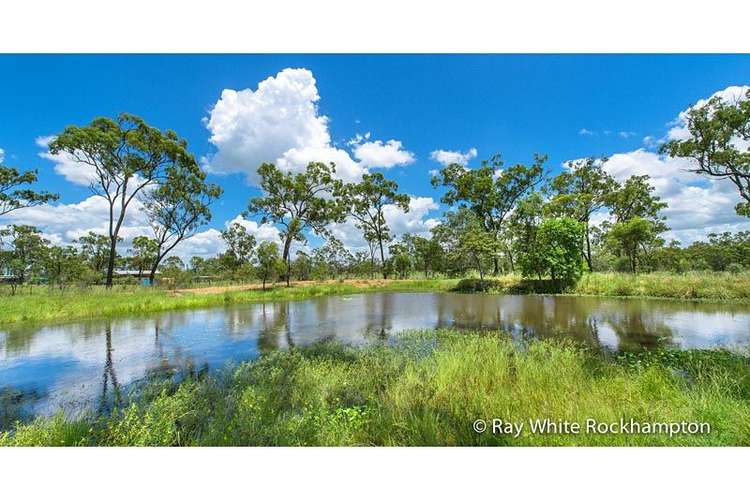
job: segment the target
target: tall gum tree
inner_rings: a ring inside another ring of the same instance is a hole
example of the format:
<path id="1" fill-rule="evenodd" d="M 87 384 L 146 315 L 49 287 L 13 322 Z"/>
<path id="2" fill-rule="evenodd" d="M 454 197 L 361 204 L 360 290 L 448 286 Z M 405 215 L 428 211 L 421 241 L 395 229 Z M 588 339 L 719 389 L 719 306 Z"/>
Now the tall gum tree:
<path id="1" fill-rule="evenodd" d="M 499 242 L 505 221 L 519 200 L 532 191 L 543 181 L 546 156 L 535 154 L 533 163 L 529 166 L 521 164 L 505 167 L 500 155 L 495 155 L 484 161 L 478 169 L 470 169 L 463 165 L 455 163 L 443 168 L 432 180 L 433 187 L 444 186 L 448 190 L 440 200 L 445 204 L 462 206 L 470 209 L 479 219 L 483 228 Z M 498 257 L 493 256 L 493 274 L 498 274 L 499 269 Z M 508 246 L 506 250 L 513 270 L 513 258 Z"/>
<path id="2" fill-rule="evenodd" d="M 392 237 L 384 215 L 384 208 L 388 205 L 393 205 L 405 212 L 409 212 L 409 203 L 410 199 L 408 195 L 398 193 L 398 184 L 394 181 L 386 179 L 381 173 L 363 174 L 361 182 L 343 185 L 340 193 L 343 204 L 348 209 L 347 214 L 355 219 L 355 225 L 363 231 L 365 240 L 377 243 L 379 250 L 383 278 L 387 279 L 388 275 L 384 252 L 384 243 L 390 242 Z"/>
<path id="3" fill-rule="evenodd" d="M 342 222 L 345 215 L 342 205 L 334 197 L 334 192 L 339 192 L 342 188 L 342 182 L 334 177 L 336 166 L 332 163 L 310 162 L 303 172 L 283 172 L 272 163 L 263 163 L 258 169 L 263 196 L 250 199 L 246 213 L 250 215 L 260 215 L 262 223 L 270 222 L 280 226 L 283 243 L 282 259 L 286 266 L 285 279 L 289 287 L 291 270 L 290 252 L 293 241 L 306 242 L 305 232 L 310 229 L 319 235 L 328 235 L 327 225 L 333 222 Z"/>
<path id="4" fill-rule="evenodd" d="M 72 125 L 65 128 L 49 145 L 51 154 L 67 153 L 82 168 L 89 169 L 92 180 L 89 186 L 94 194 L 105 199 L 108 205 L 108 235 L 110 242 L 105 285 L 110 289 L 112 285 L 119 233 L 129 208 L 138 195 L 149 189 L 156 189 L 168 179 L 168 168 L 190 169 L 197 166 L 194 158 L 187 150 L 187 142 L 170 129 L 164 132 L 147 124 L 140 117 L 123 112 L 115 120 L 105 117 L 95 118 L 89 125 L 81 127 Z"/>
<path id="5" fill-rule="evenodd" d="M 549 205 L 550 210 L 557 215 L 569 216 L 584 224 L 586 249 L 584 255 L 589 271 L 593 271 L 590 231 L 590 221 L 592 214 L 604 208 L 607 204 L 608 196 L 618 188 L 618 182 L 602 168 L 608 159 L 587 158 L 570 162 L 566 165 L 567 169 L 557 176 L 551 181 L 550 186 L 552 196 Z"/>
<path id="6" fill-rule="evenodd" d="M 156 243 L 156 254 L 150 269 L 149 280 L 153 284 L 159 264 L 179 243 L 193 236 L 199 228 L 208 223 L 212 218 L 210 205 L 221 196 L 222 190 L 218 185 L 207 183 L 205 173 L 201 170 L 196 161 L 173 164 L 167 168 L 166 181 L 144 195 L 144 209 L 152 229 Z"/>
<path id="7" fill-rule="evenodd" d="M 736 213 L 750 217 L 750 89 L 743 97 L 734 102 L 727 102 L 718 97 L 714 97 L 701 106 L 694 106 L 685 113 L 685 126 L 689 136 L 684 139 L 672 140 L 662 145 L 660 151 L 672 157 L 687 158 L 691 160 L 691 171 L 710 178 L 730 180 L 736 187 L 743 201 L 736 205 Z"/>

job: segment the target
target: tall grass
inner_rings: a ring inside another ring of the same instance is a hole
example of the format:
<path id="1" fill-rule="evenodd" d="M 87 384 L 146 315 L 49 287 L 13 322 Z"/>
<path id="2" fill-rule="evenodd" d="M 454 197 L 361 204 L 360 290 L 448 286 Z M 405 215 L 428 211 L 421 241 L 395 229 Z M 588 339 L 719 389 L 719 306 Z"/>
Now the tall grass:
<path id="1" fill-rule="evenodd" d="M 595 273 L 585 274 L 577 284 L 570 292 L 576 294 L 611 296 L 655 297 L 681 299 L 736 300 L 750 300 L 750 273 L 691 272 L 683 274 L 659 273 L 642 274 L 608 273 Z"/>
<path id="2" fill-rule="evenodd" d="M 147 386 L 139 399 L 114 416 L 67 421 L 61 416 L 36 421 L 0 435 L 0 445 L 123 445 L 127 446 L 216 445 L 608 445 L 750 445 L 750 362 L 747 357 L 721 352 L 664 352 L 608 358 L 564 342 L 534 341 L 520 349 L 505 335 L 440 332 L 411 332 L 394 346 L 378 346 L 356 349 L 333 343 L 276 353 L 218 375 L 189 380 L 177 385 L 165 381 Z M 536 434 L 526 431 L 518 437 L 474 431 L 471 424 L 478 418 L 519 422 L 546 417 L 556 420 L 614 422 L 622 418 L 650 422 L 707 422 L 712 432 L 701 434 Z"/>

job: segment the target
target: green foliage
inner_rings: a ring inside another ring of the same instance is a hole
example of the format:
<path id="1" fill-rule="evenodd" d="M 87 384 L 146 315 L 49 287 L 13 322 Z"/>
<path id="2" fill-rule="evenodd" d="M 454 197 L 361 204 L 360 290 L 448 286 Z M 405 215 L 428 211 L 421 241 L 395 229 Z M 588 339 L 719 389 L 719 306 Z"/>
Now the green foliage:
<path id="1" fill-rule="evenodd" d="M 231 273 L 237 275 L 240 270 L 246 266 L 250 266 L 255 252 L 256 242 L 256 238 L 248 232 L 242 224 L 234 223 L 221 232 L 221 237 L 227 246 L 226 252 L 219 257 L 224 268 Z"/>
<path id="2" fill-rule="evenodd" d="M 664 218 L 659 215 L 660 210 L 667 207 L 666 203 L 653 193 L 655 189 L 649 182 L 649 175 L 638 176 L 634 175 L 628 178 L 620 188 L 612 192 L 607 198 L 607 203 L 610 208 L 616 223 L 629 221 L 634 218 L 640 218 L 650 220 L 657 232 L 662 232 L 668 229 L 663 222 Z"/>
<path id="3" fill-rule="evenodd" d="M 619 184 L 602 168 L 608 159 L 589 158 L 568 163 L 566 170 L 554 178 L 550 184 L 552 196 L 547 210 L 557 216 L 569 216 L 585 225 L 586 251 L 585 255 L 589 270 L 593 271 L 593 262 L 590 238 L 590 219 L 593 214 L 606 206 L 612 193 L 617 191 Z"/>
<path id="4" fill-rule="evenodd" d="M 106 236 L 90 231 L 76 241 L 80 247 L 81 254 L 87 261 L 92 270 L 101 276 L 105 274 L 109 256 L 110 239 Z M 117 242 L 122 241 L 120 237 Z"/>
<path id="5" fill-rule="evenodd" d="M 341 278 L 351 266 L 353 258 L 352 254 L 348 251 L 340 241 L 332 237 L 327 240 L 325 244 L 315 249 L 312 253 L 313 276 L 317 279 L 324 279 L 327 277 L 331 277 L 335 279 Z"/>
<path id="6" fill-rule="evenodd" d="M 541 266 L 542 272 L 537 274 L 549 275 L 554 283 L 558 283 L 565 286 L 575 283 L 581 277 L 583 258 L 583 251 L 582 247 L 585 229 L 584 225 L 569 217 L 562 217 L 544 220 L 539 227 L 536 238 L 536 252 L 540 255 L 537 259 Z"/>
<path id="7" fill-rule="evenodd" d="M 210 205 L 222 194 L 223 190 L 218 185 L 206 183 L 206 175 L 195 161 L 174 162 L 166 168 L 166 177 L 157 188 L 148 191 L 144 198 L 143 207 L 155 237 L 156 249 L 150 270 L 150 281 L 154 281 L 156 271 L 160 263 L 178 244 L 194 235 L 200 227 L 211 221 Z"/>
<path id="8" fill-rule="evenodd" d="M 284 263 L 279 255 L 278 244 L 267 241 L 262 241 L 257 249 L 257 264 L 256 271 L 258 276 L 262 281 L 263 290 L 266 290 L 266 282 L 275 279 L 278 275 L 284 271 Z"/>
<path id="9" fill-rule="evenodd" d="M 181 176 L 188 175 L 199 177 L 203 175 L 194 157 L 187 151 L 187 142 L 171 130 L 164 132 L 147 124 L 141 118 L 124 112 L 114 120 L 102 117 L 94 119 L 89 125 L 82 127 L 71 125 L 67 127 L 50 142 L 49 149 L 52 154 L 65 153 L 82 168 L 93 170 L 94 176 L 89 188 L 97 195 L 105 199 L 109 207 L 108 234 L 110 243 L 107 264 L 106 286 L 112 287 L 120 230 L 131 202 L 139 195 L 148 193 L 150 187 L 156 197 L 171 196 L 171 187 L 164 187 L 167 182 L 181 182 Z"/>
<path id="10" fill-rule="evenodd" d="M 498 445 L 502 446 L 577 445 L 602 446 L 750 445 L 750 358 L 728 352 L 664 351 L 605 357 L 560 341 L 532 341 L 519 350 L 508 335 L 444 331 L 406 333 L 391 347 L 379 345 L 358 349 L 331 342 L 271 354 L 216 376 L 188 379 L 174 388 L 158 383 L 123 411 L 108 417 L 67 421 L 60 417 L 32 422 L 0 435 L 0 445 L 213 446 L 325 446 L 338 445 L 413 446 Z M 588 417 L 600 422 L 638 421 L 653 422 L 708 422 L 711 433 L 686 434 L 594 433 L 567 434 L 523 432 L 518 438 L 472 430 L 474 420 L 498 418 L 513 422 L 544 418 L 584 423 Z"/>
<path id="11" fill-rule="evenodd" d="M 263 163 L 258 169 L 263 196 L 254 198 L 249 201 L 247 213 L 254 215 L 260 215 L 262 223 L 270 222 L 282 226 L 281 235 L 284 242 L 282 257 L 287 266 L 286 277 L 289 285 L 291 266 L 291 245 L 293 241 L 306 242 L 305 230 L 311 230 L 320 235 L 328 235 L 326 226 L 332 222 L 342 222 L 345 216 L 344 206 L 332 196 L 342 189 L 341 181 L 334 179 L 335 164 L 326 164 L 318 162 L 310 162 L 303 173 L 283 172 L 271 163 Z"/>
<path id="12" fill-rule="evenodd" d="M 499 250 L 499 244 L 493 235 L 484 230 L 479 221 L 475 217 L 467 226 L 465 230 L 459 237 L 457 251 L 468 256 L 475 266 L 480 276 L 480 280 L 483 281 L 484 277 L 485 262 L 495 256 Z"/>
<path id="13" fill-rule="evenodd" d="M 131 264 L 139 273 L 139 278 L 145 270 L 149 270 L 155 263 L 159 252 L 159 245 L 157 240 L 143 236 L 138 236 L 133 239 L 131 248 L 132 260 Z"/>
<path id="14" fill-rule="evenodd" d="M 386 179 L 381 173 L 363 174 L 362 179 L 359 183 L 341 185 L 335 194 L 341 198 L 341 205 L 347 209 L 346 213 L 354 219 L 357 227 L 363 231 L 364 240 L 377 244 L 379 249 L 383 277 L 387 279 L 387 272 L 385 262 L 384 244 L 390 242 L 392 237 L 384 215 L 384 206 L 389 205 L 395 206 L 405 212 L 409 211 L 409 196 L 398 192 L 398 184 L 394 181 Z"/>
<path id="15" fill-rule="evenodd" d="M 473 211 L 487 231 L 497 233 L 506 217 L 511 212 L 517 201 L 532 190 L 542 181 L 543 165 L 546 160 L 545 156 L 535 155 L 533 163 L 530 167 L 520 164 L 506 167 L 498 154 L 482 163 L 479 169 L 469 169 L 459 164 L 452 164 L 444 168 L 432 180 L 433 186 L 443 186 L 448 189 L 440 201 L 450 205 L 458 204 L 469 208 Z"/>
<path id="16" fill-rule="evenodd" d="M 11 212 L 22 208 L 34 206 L 57 200 L 60 196 L 44 191 L 35 191 L 31 189 L 21 187 L 36 182 L 38 177 L 36 169 L 32 171 L 20 172 L 18 169 L 0 165 L 0 217 Z"/>
<path id="17" fill-rule="evenodd" d="M 0 249 L 0 264 L 11 276 L 12 293 L 15 293 L 17 285 L 23 285 L 29 278 L 39 274 L 47 256 L 47 247 L 48 241 L 42 238 L 41 234 L 36 227 L 25 225 L 11 225 L 10 227 L 0 230 L 0 242 L 4 243 Z"/>
<path id="18" fill-rule="evenodd" d="M 744 142 L 750 140 L 750 90 L 744 96 L 734 102 L 728 102 L 718 96 L 710 99 L 706 102 L 691 107 L 682 118 L 689 134 L 688 138 L 671 140 L 661 147 L 661 152 L 668 154 L 672 157 L 691 159 L 691 171 L 715 179 L 727 179 L 735 185 L 743 201 L 737 204 L 736 210 L 739 215 L 750 216 L 750 151 Z"/>
<path id="19" fill-rule="evenodd" d="M 73 283 L 84 285 L 95 280 L 95 275 L 80 252 L 75 247 L 69 246 L 63 247 L 53 246 L 48 249 L 44 265 L 45 273 L 49 281 L 50 285 L 56 284 L 61 289 Z"/>
<path id="20" fill-rule="evenodd" d="M 638 270 L 639 255 L 655 240 L 656 236 L 655 224 L 652 221 L 637 217 L 622 222 L 618 222 L 613 225 L 608 234 L 608 238 L 616 244 L 624 253 L 628 259 L 630 271 L 634 273 Z"/>

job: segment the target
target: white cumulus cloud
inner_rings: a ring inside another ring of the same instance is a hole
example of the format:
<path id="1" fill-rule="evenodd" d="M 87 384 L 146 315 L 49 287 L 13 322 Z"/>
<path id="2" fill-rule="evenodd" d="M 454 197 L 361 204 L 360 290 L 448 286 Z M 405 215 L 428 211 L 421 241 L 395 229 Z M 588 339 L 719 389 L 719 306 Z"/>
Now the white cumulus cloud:
<path id="1" fill-rule="evenodd" d="M 414 154 L 409 151 L 403 149 L 401 141 L 391 139 L 385 143 L 379 140 L 364 142 L 356 145 L 353 151 L 354 155 L 363 167 L 373 167 L 390 168 L 396 166 L 403 166 L 413 163 L 415 160 Z"/>
<path id="2" fill-rule="evenodd" d="M 359 180 L 368 167 L 388 168 L 413 162 L 413 154 L 403 149 L 400 141 L 369 141 L 369 133 L 348 143 L 354 146 L 355 159 L 345 150 L 338 148 L 332 143 L 327 116 L 321 114 L 318 108 L 320 98 L 313 72 L 303 68 L 287 68 L 259 83 L 256 89 L 231 90 L 226 88 L 203 122 L 211 134 L 209 140 L 216 148 L 216 152 L 202 159 L 204 164 L 213 173 L 244 173 L 251 183 L 257 183 L 257 167 L 264 162 L 273 162 L 284 171 L 301 171 L 312 161 L 335 162 L 338 177 L 346 181 Z"/>
<path id="3" fill-rule="evenodd" d="M 677 118 L 671 123 L 672 127 L 668 130 L 667 138 L 670 140 L 683 140 L 690 137 L 686 124 L 688 112 L 694 108 L 699 108 L 707 104 L 710 99 L 717 97 L 727 104 L 732 104 L 745 99 L 750 86 L 730 86 L 722 90 L 716 92 L 707 98 L 699 100 L 692 106 L 681 112 Z M 748 147 L 750 143 L 747 143 L 743 146 Z"/>
<path id="4" fill-rule="evenodd" d="M 439 224 L 439 220 L 429 216 L 431 211 L 439 209 L 439 205 L 430 197 L 410 197 L 409 206 L 409 211 L 405 212 L 395 205 L 387 205 L 383 207 L 383 213 L 391 235 L 396 239 L 403 235 L 408 233 L 426 237 L 430 237 L 430 230 Z M 330 232 L 350 249 L 359 249 L 366 248 L 367 244 L 362 235 L 362 231 L 356 227 L 354 219 L 348 218 L 345 222 L 329 225 Z"/>
<path id="5" fill-rule="evenodd" d="M 663 235 L 667 240 L 676 239 L 688 244 L 713 232 L 750 229 L 750 222 L 747 218 L 738 216 L 734 209 L 740 198 L 730 181 L 708 179 L 688 171 L 689 164 L 687 160 L 667 158 L 642 148 L 634 151 L 612 155 L 604 165 L 604 169 L 620 182 L 632 175 L 649 175 L 656 194 L 669 204 L 661 213 L 672 230 Z"/>
<path id="6" fill-rule="evenodd" d="M 56 154 L 49 153 L 49 144 L 56 136 L 40 136 L 34 142 L 45 151 L 39 152 L 39 157 L 50 161 L 54 163 L 54 171 L 70 182 L 77 185 L 88 186 L 96 179 L 96 173 L 95 168 L 89 165 L 77 162 L 69 153 L 63 152 Z"/>
<path id="7" fill-rule="evenodd" d="M 436 150 L 431 153 L 430 158 L 445 166 L 455 163 L 462 165 L 467 165 L 469 161 L 477 156 L 477 149 L 472 147 L 466 152 L 443 150 Z"/>

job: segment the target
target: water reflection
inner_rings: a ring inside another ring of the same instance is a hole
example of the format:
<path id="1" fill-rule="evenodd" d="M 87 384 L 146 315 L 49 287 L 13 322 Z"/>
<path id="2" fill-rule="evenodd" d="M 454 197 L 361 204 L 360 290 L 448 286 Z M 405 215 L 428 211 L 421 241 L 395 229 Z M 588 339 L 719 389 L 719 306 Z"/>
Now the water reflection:
<path id="1" fill-rule="evenodd" d="M 517 338 L 567 337 L 590 346 L 616 350 L 632 350 L 662 346 L 681 348 L 705 348 L 717 346 L 745 346 L 750 344 L 750 306 L 740 305 L 569 297 L 386 293 L 324 298 L 295 302 L 264 303 L 204 310 L 171 312 L 157 315 L 43 326 L 18 326 L 0 331 L 0 423 L 23 415 L 52 413 L 61 409 L 71 414 L 86 408 L 107 411 L 120 402 L 127 387 L 151 374 L 197 373 L 254 357 L 279 349 L 306 345 L 324 339 L 336 339 L 352 344 L 381 341 L 400 331 L 421 328 L 502 329 Z"/>

